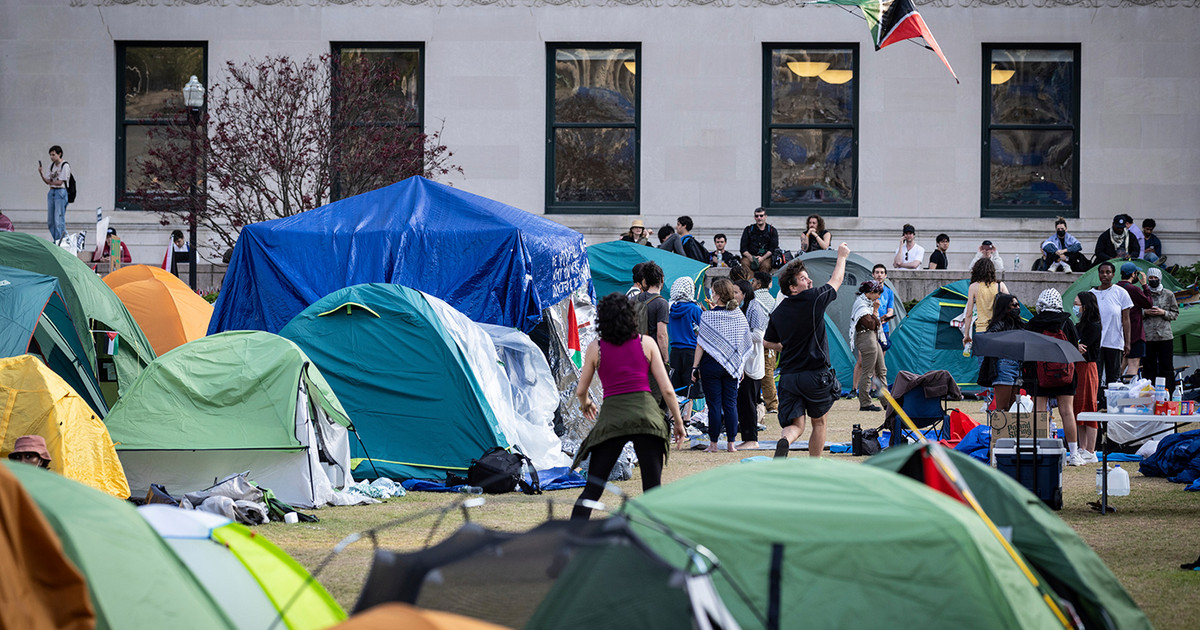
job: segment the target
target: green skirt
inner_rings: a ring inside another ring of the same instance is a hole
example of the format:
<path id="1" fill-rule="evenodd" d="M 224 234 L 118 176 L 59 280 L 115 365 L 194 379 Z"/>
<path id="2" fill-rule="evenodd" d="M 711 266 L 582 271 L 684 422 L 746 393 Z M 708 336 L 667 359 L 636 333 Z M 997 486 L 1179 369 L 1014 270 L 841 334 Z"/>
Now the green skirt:
<path id="1" fill-rule="evenodd" d="M 660 437 L 663 441 L 664 455 L 669 452 L 670 428 L 664 417 L 664 414 L 649 392 L 635 392 L 605 397 L 601 404 L 595 425 L 581 444 L 571 467 L 578 467 L 593 447 L 613 438 L 641 435 L 650 435 Z"/>

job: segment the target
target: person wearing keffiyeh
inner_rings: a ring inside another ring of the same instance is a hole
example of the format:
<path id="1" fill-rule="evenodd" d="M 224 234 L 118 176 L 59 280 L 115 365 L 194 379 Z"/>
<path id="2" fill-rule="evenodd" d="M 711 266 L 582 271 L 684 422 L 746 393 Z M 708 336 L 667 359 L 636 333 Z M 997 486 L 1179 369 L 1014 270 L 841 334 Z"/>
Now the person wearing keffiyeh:
<path id="1" fill-rule="evenodd" d="M 741 298 L 739 289 L 726 278 L 719 278 L 713 284 L 713 309 L 702 313 L 692 367 L 692 380 L 700 382 L 706 399 L 710 445 L 706 452 L 716 452 L 721 430 L 725 430 L 728 451 L 737 451 L 734 442 L 738 422 L 736 404 L 738 382 L 742 376 L 747 358 L 752 352 L 752 337 L 746 317 L 740 310 Z"/>
<path id="2" fill-rule="evenodd" d="M 1143 325 L 1146 349 L 1145 356 L 1142 366 L 1142 376 L 1154 382 L 1155 377 L 1164 377 L 1168 391 L 1173 391 L 1175 378 L 1173 364 L 1173 334 L 1170 321 L 1177 319 L 1179 312 L 1178 303 L 1173 293 L 1162 286 L 1162 270 L 1157 267 L 1150 267 L 1147 272 L 1146 290 L 1151 300 L 1152 306 L 1143 310 Z"/>
<path id="3" fill-rule="evenodd" d="M 734 283 L 742 294 L 741 311 L 746 316 L 752 339 L 751 352 L 747 355 L 744 376 L 739 384 L 737 394 L 737 404 L 738 424 L 743 442 L 737 444 L 737 448 L 758 449 L 758 404 L 761 399 L 760 379 L 764 378 L 763 334 L 769 322 L 769 314 L 762 302 L 756 299 L 753 284 L 746 280 L 740 280 Z"/>
<path id="4" fill-rule="evenodd" d="M 1025 362 L 1025 382 L 1027 387 L 1031 384 L 1036 385 L 1035 411 L 1044 411 L 1048 408 L 1049 398 L 1056 398 L 1063 425 L 1068 451 L 1066 462 L 1068 466 L 1080 466 L 1087 463 L 1085 456 L 1080 451 L 1078 445 L 1076 420 L 1074 413 L 1074 401 L 1078 380 L 1078 374 L 1073 375 L 1071 382 L 1065 385 L 1049 387 L 1038 382 L 1037 362 Z M 1077 330 L 1070 316 L 1064 312 L 1060 293 L 1055 289 L 1051 288 L 1043 291 L 1036 301 L 1037 314 L 1025 324 L 1025 328 L 1034 332 L 1051 335 L 1061 331 L 1067 340 L 1073 347 L 1078 347 L 1079 341 Z"/>
<path id="5" fill-rule="evenodd" d="M 689 277 L 684 276 L 676 279 L 671 285 L 670 298 L 670 313 L 667 327 L 669 339 L 669 364 L 672 370 L 671 381 L 677 395 L 684 395 L 691 381 L 690 376 L 696 342 L 696 330 L 700 321 L 702 309 L 694 300 L 694 281 Z"/>

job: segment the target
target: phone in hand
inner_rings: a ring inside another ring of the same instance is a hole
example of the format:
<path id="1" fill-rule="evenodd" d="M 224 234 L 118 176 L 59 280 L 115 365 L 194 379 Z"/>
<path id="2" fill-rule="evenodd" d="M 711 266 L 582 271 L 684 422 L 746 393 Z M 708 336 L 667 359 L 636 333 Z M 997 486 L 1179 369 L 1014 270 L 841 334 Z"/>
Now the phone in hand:
<path id="1" fill-rule="evenodd" d="M 44 167 L 43 166 L 43 164 L 41 160 L 38 161 L 39 167 L 40 168 Z"/>

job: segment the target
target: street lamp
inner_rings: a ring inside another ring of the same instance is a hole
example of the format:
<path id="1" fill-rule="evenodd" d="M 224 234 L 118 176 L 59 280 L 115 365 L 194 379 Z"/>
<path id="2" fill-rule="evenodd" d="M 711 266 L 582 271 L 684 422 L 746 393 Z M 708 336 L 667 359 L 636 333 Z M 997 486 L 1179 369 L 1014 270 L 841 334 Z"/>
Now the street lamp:
<path id="1" fill-rule="evenodd" d="M 189 286 L 194 291 L 197 287 L 197 229 L 198 197 L 199 161 L 196 133 L 196 128 L 199 124 L 205 100 L 205 89 L 194 74 L 182 89 L 184 104 L 187 109 L 189 124 L 191 128 L 190 133 L 192 167 L 189 179 L 189 198 L 190 202 L 189 225 L 189 257 L 190 261 Z"/>

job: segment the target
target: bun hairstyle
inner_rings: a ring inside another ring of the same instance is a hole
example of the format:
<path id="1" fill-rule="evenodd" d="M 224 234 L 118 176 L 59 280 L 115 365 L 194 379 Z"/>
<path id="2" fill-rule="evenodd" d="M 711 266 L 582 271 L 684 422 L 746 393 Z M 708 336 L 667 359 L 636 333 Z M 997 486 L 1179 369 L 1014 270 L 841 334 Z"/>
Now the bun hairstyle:
<path id="1" fill-rule="evenodd" d="M 736 310 L 740 305 L 734 295 L 734 285 L 728 278 L 719 278 L 714 281 L 712 286 L 713 296 L 716 307 L 728 310 Z"/>

